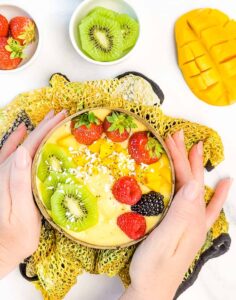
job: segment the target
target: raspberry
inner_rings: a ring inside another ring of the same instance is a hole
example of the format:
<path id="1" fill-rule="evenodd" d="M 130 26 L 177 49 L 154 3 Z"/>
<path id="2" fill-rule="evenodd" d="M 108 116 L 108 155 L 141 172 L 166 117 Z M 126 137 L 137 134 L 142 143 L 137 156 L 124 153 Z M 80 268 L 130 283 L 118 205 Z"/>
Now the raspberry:
<path id="1" fill-rule="evenodd" d="M 117 218 L 117 224 L 124 233 L 130 238 L 134 240 L 136 240 L 144 236 L 146 231 L 146 221 L 144 217 L 143 216 L 136 213 L 130 212 L 128 212 L 121 215 Z"/>
<path id="2" fill-rule="evenodd" d="M 140 199 L 142 195 L 142 192 L 135 178 L 127 176 L 125 176 L 118 179 L 113 186 L 112 191 L 113 194 L 117 201 L 127 204 L 132 205 L 136 204 Z"/>

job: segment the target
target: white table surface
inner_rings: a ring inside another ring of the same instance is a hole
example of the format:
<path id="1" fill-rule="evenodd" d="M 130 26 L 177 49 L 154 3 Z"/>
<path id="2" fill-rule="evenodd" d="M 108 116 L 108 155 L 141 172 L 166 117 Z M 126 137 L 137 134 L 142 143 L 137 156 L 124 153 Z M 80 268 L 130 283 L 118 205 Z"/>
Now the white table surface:
<path id="1" fill-rule="evenodd" d="M 234 177 L 236 166 L 236 140 L 235 136 L 236 120 L 236 104 L 228 107 L 216 107 L 210 106 L 198 100 L 191 92 L 187 86 L 177 66 L 173 36 L 173 26 L 177 17 L 191 9 L 205 6 L 218 8 L 229 14 L 232 18 L 236 19 L 236 0 L 177 0 L 167 0 L 163 1 L 155 0 L 129 0 L 140 13 L 143 34 L 141 42 L 135 54 L 128 60 L 118 65 L 102 67 L 90 64 L 78 56 L 69 41 L 68 30 L 69 19 L 76 6 L 82 1 L 78 0 L 43 0 L 37 1 L 19 0 L 15 2 L 25 7 L 36 19 L 40 28 L 43 32 L 42 48 L 38 57 L 34 64 L 22 71 L 17 73 L 0 75 L 0 106 L 7 104 L 19 93 L 25 91 L 47 85 L 50 75 L 55 72 L 60 72 L 67 75 L 73 81 L 80 81 L 94 79 L 109 78 L 126 71 L 133 70 L 142 72 L 157 82 L 165 92 L 164 112 L 174 116 L 181 116 L 207 125 L 217 130 L 224 140 L 226 159 L 217 169 L 206 175 L 206 182 L 213 185 L 218 179 L 224 176 Z M 236 184 L 234 184 L 228 201 L 225 206 L 225 210 L 230 221 L 230 234 L 233 239 L 230 251 L 226 254 L 207 263 L 202 270 L 196 283 L 178 299 L 185 300 L 236 300 Z M 66 300 L 110 300 L 117 299 L 123 290 L 118 278 L 109 279 L 104 276 L 93 276 L 85 274 L 79 278 L 78 284 L 67 295 Z M 0 282 L 0 300 L 38 300 L 42 298 L 32 285 L 20 277 L 19 271 L 15 270 Z M 14 3 L 8 0 L 4 2 Z"/>

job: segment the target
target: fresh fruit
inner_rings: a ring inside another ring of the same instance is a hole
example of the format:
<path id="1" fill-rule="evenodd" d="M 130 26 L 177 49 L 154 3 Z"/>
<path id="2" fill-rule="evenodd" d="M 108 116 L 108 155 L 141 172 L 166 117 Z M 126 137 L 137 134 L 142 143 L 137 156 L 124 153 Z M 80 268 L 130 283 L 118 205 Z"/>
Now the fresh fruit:
<path id="1" fill-rule="evenodd" d="M 156 139 L 156 138 L 152 137 L 149 132 L 145 131 L 141 131 L 133 133 L 129 140 L 128 149 L 129 153 L 134 160 L 139 164 L 143 163 L 146 164 L 151 164 L 157 162 L 160 158 L 162 154 L 164 151 L 161 145 Z"/>
<path id="2" fill-rule="evenodd" d="M 61 183 L 62 184 L 69 184 L 78 183 L 78 180 L 72 175 L 64 173 L 51 172 L 44 182 L 41 182 L 40 185 L 40 191 L 42 199 L 45 205 L 48 209 L 51 209 L 51 198 L 55 191 Z"/>
<path id="3" fill-rule="evenodd" d="M 17 68 L 20 63 L 21 63 L 23 57 L 24 58 L 25 57 L 23 53 L 24 47 L 21 46 L 18 41 L 17 41 L 12 38 L 0 37 L 0 69 L 3 70 L 9 70 Z"/>
<path id="4" fill-rule="evenodd" d="M 11 36 L 15 39 L 19 41 L 22 45 L 27 45 L 31 43 L 35 40 L 36 34 L 35 24 L 33 20 L 27 17 L 19 16 L 12 18 L 9 25 L 10 27 Z"/>
<path id="5" fill-rule="evenodd" d="M 88 146 L 88 148 L 91 152 L 95 153 L 99 153 L 100 151 L 101 145 L 102 145 L 104 141 L 103 139 L 100 139 L 96 141 L 92 144 Z"/>
<path id="6" fill-rule="evenodd" d="M 139 26 L 138 22 L 126 14 L 119 14 L 117 17 L 117 21 L 119 22 L 123 38 L 123 50 L 126 50 L 134 46 L 138 38 L 139 32 Z"/>
<path id="7" fill-rule="evenodd" d="M 51 207 L 52 217 L 55 223 L 64 228 L 72 231 L 79 232 L 87 229 L 95 225 L 98 221 L 98 211 L 97 200 L 89 190 L 86 186 L 77 184 L 72 185 L 66 184 L 61 184 L 57 189 L 51 198 Z"/>
<path id="8" fill-rule="evenodd" d="M 99 7 L 96 7 L 92 10 L 90 11 L 89 16 L 91 16 L 93 14 L 97 14 L 106 18 L 108 18 L 115 19 L 118 15 L 119 14 L 114 11 L 109 9 L 106 9 L 108 8 L 97 6 Z"/>
<path id="9" fill-rule="evenodd" d="M 103 132 L 103 128 L 101 120 L 96 117 L 93 112 L 88 112 L 90 113 L 85 113 L 75 118 L 71 121 L 71 131 L 75 138 L 80 144 L 91 145 L 92 143 L 100 138 Z"/>
<path id="10" fill-rule="evenodd" d="M 171 185 L 172 181 L 171 170 L 168 157 L 166 154 L 162 154 L 161 158 L 155 163 L 148 165 L 144 168 L 143 169 L 141 165 L 137 165 L 136 168 L 135 172 L 139 182 L 140 182 L 151 190 L 156 192 L 160 192 L 167 199 L 168 199 L 171 193 L 171 189 L 172 189 Z"/>
<path id="11" fill-rule="evenodd" d="M 107 157 L 112 154 L 114 150 L 114 146 L 113 143 L 112 143 L 107 140 L 103 140 L 103 143 L 101 143 L 99 154 L 99 156 L 102 160 L 103 159 Z"/>
<path id="12" fill-rule="evenodd" d="M 136 204 L 131 206 L 131 210 L 134 212 L 138 213 L 145 216 L 156 216 L 162 213 L 164 209 L 164 200 L 163 202 L 164 196 L 159 193 L 152 191 L 150 192 L 142 195 L 141 199 Z"/>
<path id="13" fill-rule="evenodd" d="M 126 14 L 120 14 L 112 10 L 99 6 L 92 9 L 86 17 L 82 19 L 79 25 L 79 40 L 81 44 L 83 51 L 89 56 L 94 59 L 98 61 L 112 61 L 118 59 L 127 54 L 128 50 L 133 47 L 137 40 L 139 33 L 139 25 L 137 21 Z"/>
<path id="14" fill-rule="evenodd" d="M 194 94 L 199 98 L 209 104 L 213 105 L 222 106 L 231 104 L 236 101 L 236 21 L 232 20 L 225 14 L 219 10 L 207 8 L 193 10 L 185 14 L 178 19 L 175 26 L 175 34 L 179 66 L 188 85 Z"/>
<path id="15" fill-rule="evenodd" d="M 68 153 L 61 147 L 55 144 L 52 144 L 48 143 L 43 147 L 41 159 L 37 170 L 37 175 L 40 180 L 43 181 L 47 178 L 51 171 L 52 172 L 63 172 L 76 167 L 70 156 L 69 158 L 69 153 Z"/>
<path id="16" fill-rule="evenodd" d="M 146 221 L 144 217 L 143 216 L 133 212 L 126 212 L 118 217 L 117 220 L 117 224 L 124 233 L 130 238 L 134 240 L 136 240 L 144 236 L 146 231 Z"/>
<path id="17" fill-rule="evenodd" d="M 107 137 L 113 141 L 114 142 L 122 142 L 129 138 L 130 129 L 138 127 L 137 126 L 132 117 L 126 114 L 117 112 L 112 112 L 112 114 L 106 117 L 103 123 L 104 132 L 106 133 Z"/>
<path id="18" fill-rule="evenodd" d="M 79 149 L 79 145 L 74 136 L 72 135 L 68 135 L 64 136 L 57 140 L 58 145 L 63 147 L 68 150 L 74 151 L 78 149 Z"/>
<path id="19" fill-rule="evenodd" d="M 0 37 L 6 37 L 8 36 L 9 28 L 8 20 L 2 15 L 0 13 Z"/>
<path id="20" fill-rule="evenodd" d="M 112 19 L 106 18 L 97 14 L 93 14 L 90 16 L 86 17 L 83 21 L 79 26 L 79 30 L 81 43 L 83 49 L 89 56 L 95 60 L 100 61 L 112 61 L 117 59 L 121 57 L 122 55 L 123 42 L 122 33 L 118 22 Z"/>
<path id="21" fill-rule="evenodd" d="M 112 190 L 112 192 L 116 200 L 122 203 L 133 205 L 137 203 L 140 199 L 142 195 L 142 192 L 135 178 L 129 176 L 125 176 L 120 178 L 114 183 Z"/>

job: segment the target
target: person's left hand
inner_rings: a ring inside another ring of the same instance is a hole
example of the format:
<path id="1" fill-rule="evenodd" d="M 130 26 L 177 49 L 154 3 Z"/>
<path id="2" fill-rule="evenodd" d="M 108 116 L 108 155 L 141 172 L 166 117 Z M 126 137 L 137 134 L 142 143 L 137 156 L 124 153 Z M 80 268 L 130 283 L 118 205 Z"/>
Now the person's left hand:
<path id="1" fill-rule="evenodd" d="M 31 185 L 31 169 L 32 159 L 40 143 L 47 133 L 56 125 L 65 118 L 66 113 L 64 110 L 55 116 L 53 111 L 50 111 L 44 119 L 39 125 L 25 140 L 21 146 L 19 145 L 26 135 L 27 131 L 23 123 L 12 133 L 0 151 L 0 240 L 0 279 L 13 269 L 23 260 L 29 256 L 37 249 L 39 241 L 41 225 L 41 218 L 39 212 L 36 207 L 33 199 Z"/>

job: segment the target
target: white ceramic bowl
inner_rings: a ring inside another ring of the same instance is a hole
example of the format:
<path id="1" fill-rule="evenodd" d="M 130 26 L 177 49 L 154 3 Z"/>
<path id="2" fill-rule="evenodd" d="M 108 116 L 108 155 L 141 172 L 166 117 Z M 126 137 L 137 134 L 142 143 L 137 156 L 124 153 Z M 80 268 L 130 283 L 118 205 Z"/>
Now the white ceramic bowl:
<path id="1" fill-rule="evenodd" d="M 137 46 L 139 41 L 140 33 L 140 24 L 138 15 L 134 8 L 126 1 L 122 0 L 86 0 L 80 3 L 74 12 L 71 18 L 69 28 L 69 33 L 72 44 L 78 54 L 82 57 L 89 62 L 99 65 L 111 65 L 119 63 L 123 61 L 127 58 L 133 53 Z M 132 17 L 132 18 L 136 19 L 139 24 L 139 36 L 137 41 L 133 48 L 126 54 L 122 57 L 114 61 L 106 62 L 97 61 L 89 57 L 81 50 L 80 43 L 78 37 L 78 25 L 83 18 L 94 8 L 98 6 L 101 6 L 115 11 L 119 13 L 125 13 Z"/>
<path id="2" fill-rule="evenodd" d="M 33 19 L 36 25 L 36 41 L 32 43 L 28 46 L 26 48 L 24 51 L 27 57 L 26 58 L 22 60 L 21 64 L 15 69 L 11 70 L 0 70 L 1 75 L 2 74 L 6 73 L 15 72 L 22 70 L 33 63 L 37 56 L 39 51 L 41 42 L 40 41 L 40 37 L 39 32 L 35 18 L 24 9 L 23 8 L 13 4 L 4 3 L 0 3 L 0 14 L 4 15 L 8 20 L 9 22 L 13 17 L 20 16 L 25 16 L 30 18 Z"/>

